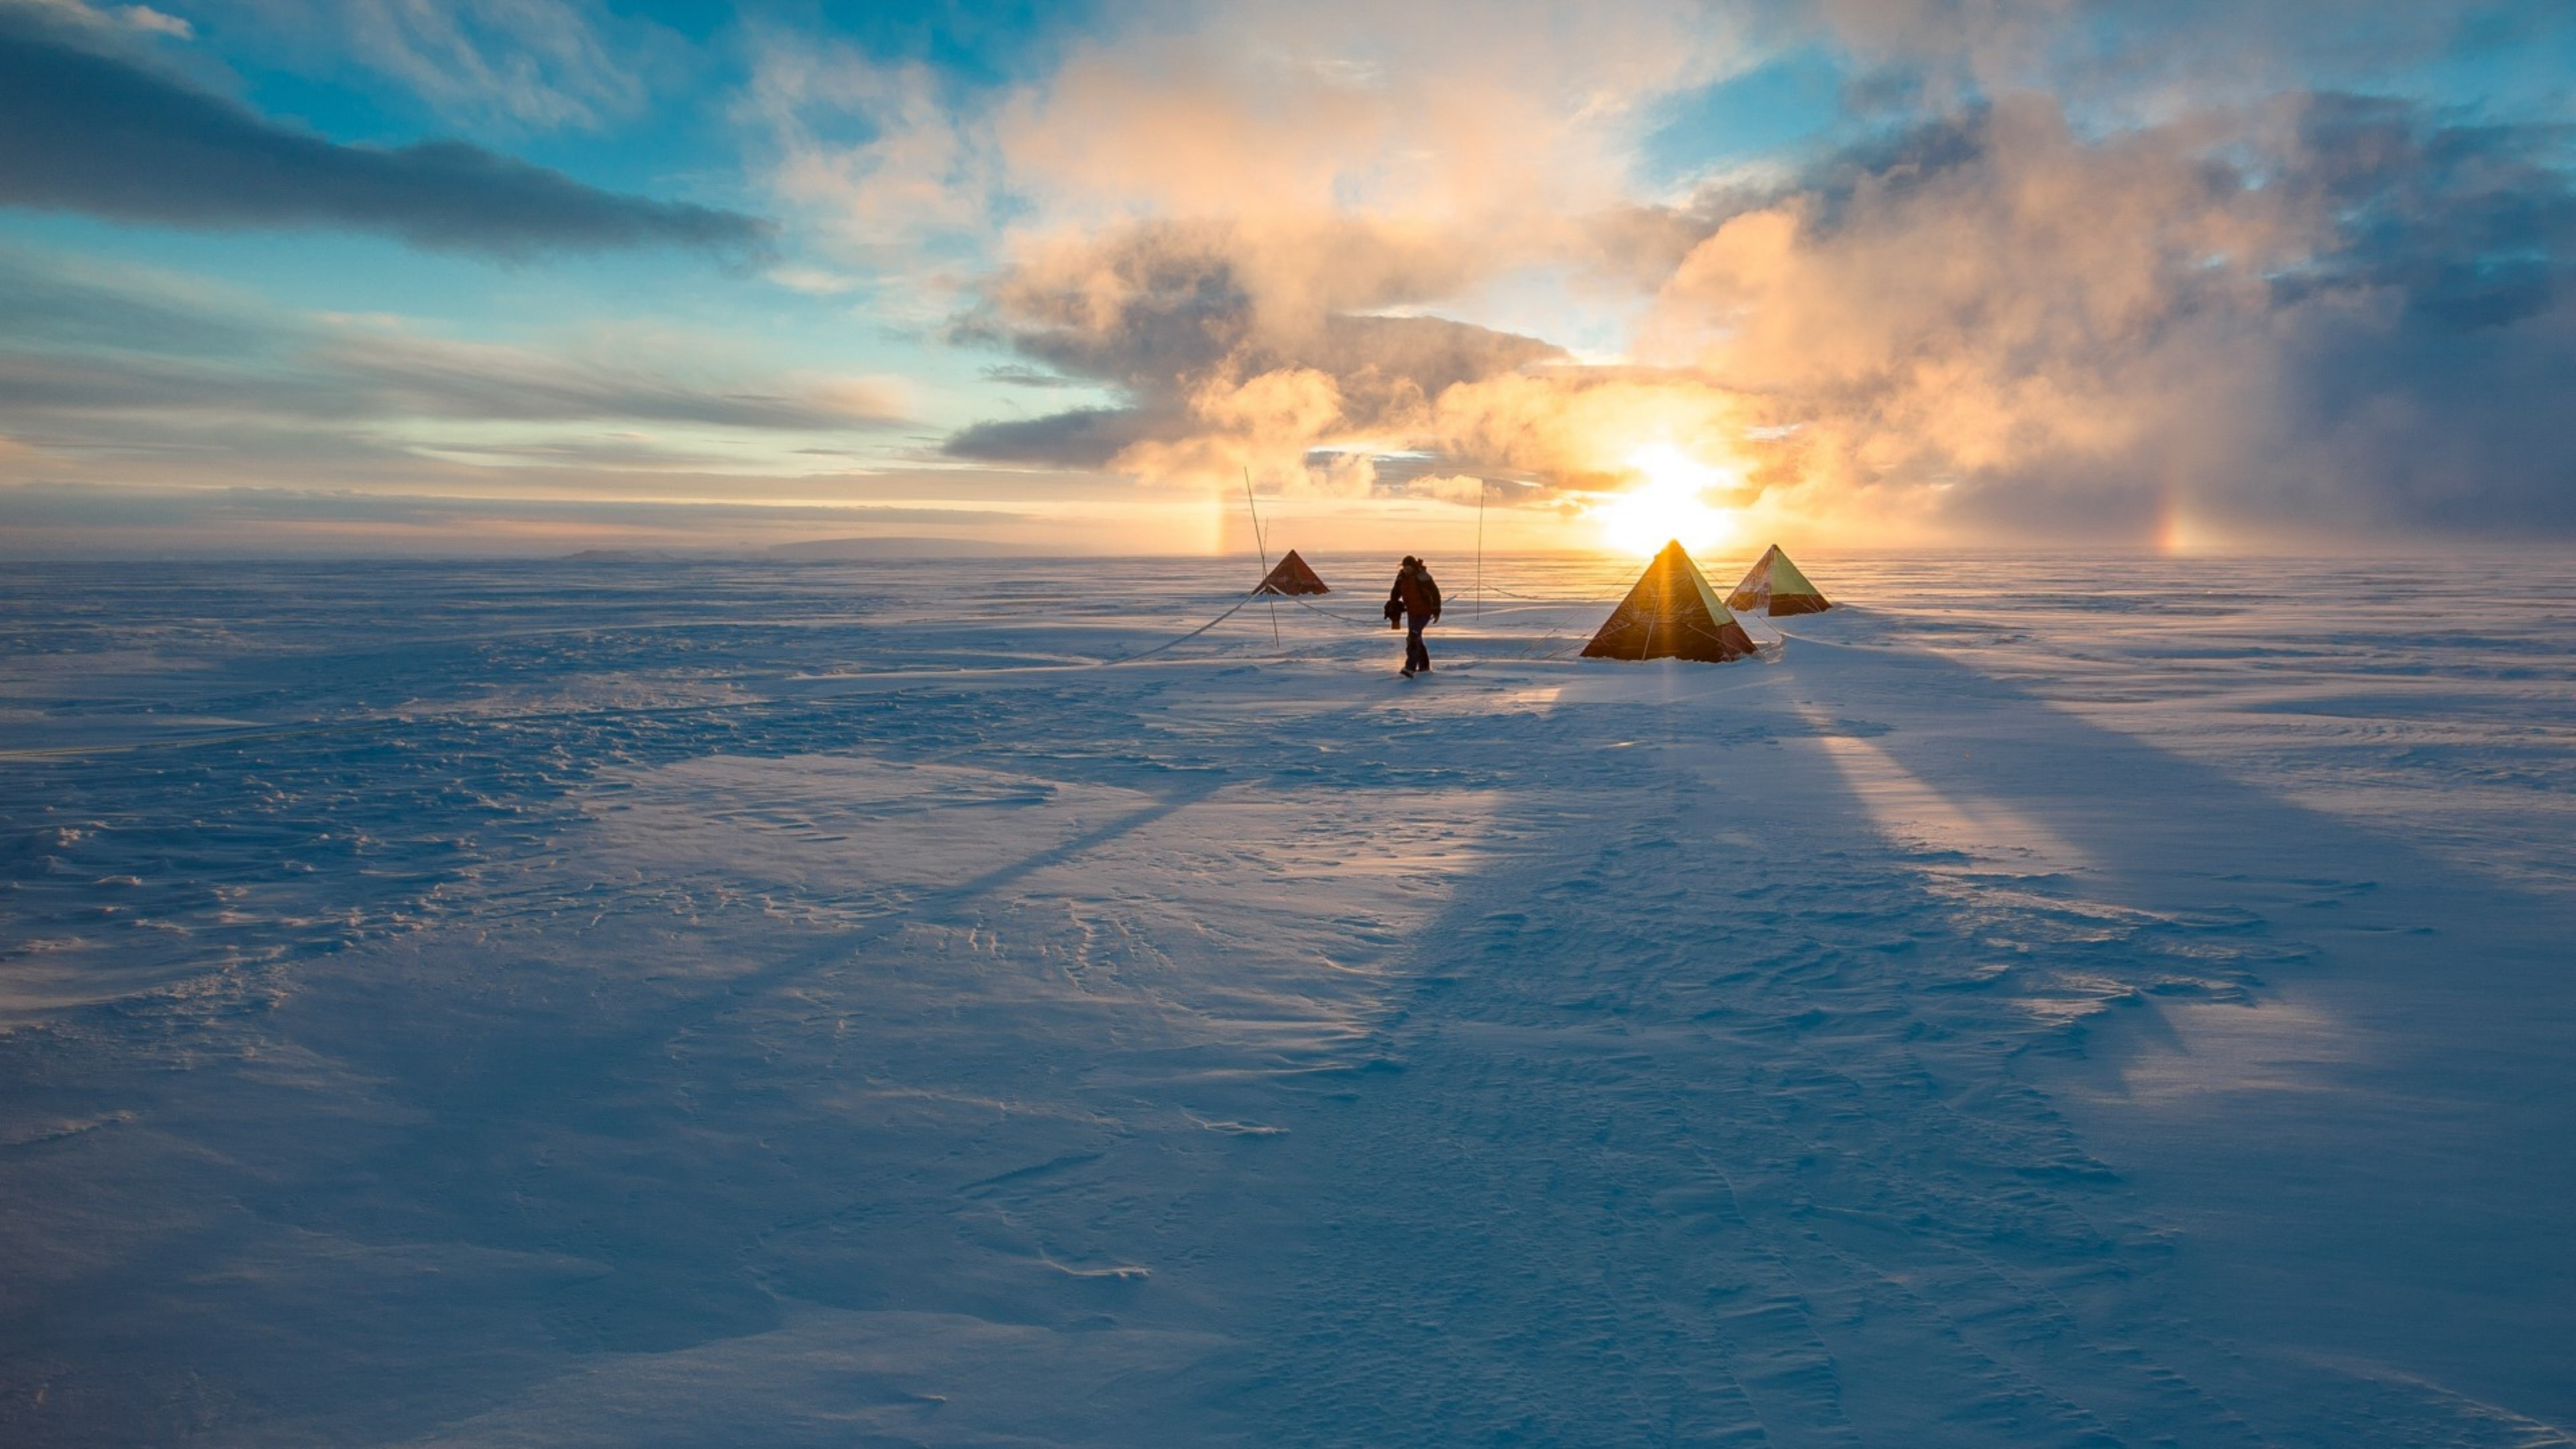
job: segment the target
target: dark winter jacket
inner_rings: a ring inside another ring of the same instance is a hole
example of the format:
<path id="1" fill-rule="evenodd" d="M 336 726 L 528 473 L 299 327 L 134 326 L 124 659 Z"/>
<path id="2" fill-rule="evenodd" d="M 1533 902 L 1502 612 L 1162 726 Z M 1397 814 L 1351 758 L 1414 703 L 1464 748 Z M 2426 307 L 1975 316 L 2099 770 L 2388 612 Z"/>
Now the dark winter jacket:
<path id="1" fill-rule="evenodd" d="M 1441 596 L 1438 586 L 1427 568 L 1416 566 L 1400 569 L 1389 595 L 1389 604 L 1400 604 L 1405 613 L 1426 620 L 1436 619 L 1441 611 Z"/>

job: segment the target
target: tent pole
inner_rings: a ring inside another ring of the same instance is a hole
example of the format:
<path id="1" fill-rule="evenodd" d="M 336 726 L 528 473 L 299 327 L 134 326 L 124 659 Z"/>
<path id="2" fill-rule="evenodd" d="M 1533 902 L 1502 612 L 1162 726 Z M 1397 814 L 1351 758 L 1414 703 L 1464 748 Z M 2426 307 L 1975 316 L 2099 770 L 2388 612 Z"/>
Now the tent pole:
<path id="1" fill-rule="evenodd" d="M 1476 617 L 1481 622 L 1482 589 L 1481 574 L 1482 539 L 1486 495 L 1490 487 L 1489 481 L 1481 478 L 1477 522 L 1475 575 Z"/>
<path id="2" fill-rule="evenodd" d="M 1243 480 L 1265 584 L 1268 578 L 1270 566 L 1267 559 L 1266 549 L 1248 468 L 1246 464 L 1243 469 Z M 1274 596 L 1268 603 L 1275 647 L 1280 643 L 1276 611 L 1276 601 Z"/>

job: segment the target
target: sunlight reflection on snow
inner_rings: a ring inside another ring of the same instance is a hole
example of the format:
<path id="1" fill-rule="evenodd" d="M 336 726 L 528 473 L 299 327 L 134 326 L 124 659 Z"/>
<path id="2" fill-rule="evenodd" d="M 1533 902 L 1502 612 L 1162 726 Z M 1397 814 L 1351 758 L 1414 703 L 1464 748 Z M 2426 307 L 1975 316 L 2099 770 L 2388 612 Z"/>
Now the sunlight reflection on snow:
<path id="1" fill-rule="evenodd" d="M 1889 752 L 1866 739 L 1841 731 L 1819 708 L 1801 703 L 1793 707 L 1818 731 L 1814 738 L 1842 776 L 1850 792 L 1890 841 L 1968 856 L 1985 863 L 2046 871 L 2075 871 L 2092 864 L 2082 850 L 2029 815 L 2000 802 L 1945 793 L 1900 764 Z"/>
<path id="2" fill-rule="evenodd" d="M 2171 1046 L 2148 1045 L 2122 1064 L 2120 1081 L 2127 1098 L 2138 1105 L 2170 1109 L 2221 1107 L 2217 1099 L 2251 1093 L 2326 1092 L 2344 1085 L 2323 1069 L 2362 1059 L 2363 1035 L 2354 1025 L 2311 1003 L 2275 998 L 2258 1003 L 2166 1002 L 2160 1011 L 2175 1037 Z"/>

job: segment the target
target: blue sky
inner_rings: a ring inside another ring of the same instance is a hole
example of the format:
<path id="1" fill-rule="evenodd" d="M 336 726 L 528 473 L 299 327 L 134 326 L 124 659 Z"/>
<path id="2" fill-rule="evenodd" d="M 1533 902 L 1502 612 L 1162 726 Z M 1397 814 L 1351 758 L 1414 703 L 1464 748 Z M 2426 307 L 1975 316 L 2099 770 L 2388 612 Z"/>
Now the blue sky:
<path id="1" fill-rule="evenodd" d="M 1326 547 L 1395 545 L 1486 500 L 1508 546 L 1587 547 L 1612 516 L 1669 508 L 1673 530 L 1847 544 L 2080 540 L 2187 547 L 2432 535 L 2563 536 L 2576 522 L 2576 450 L 2554 425 L 2576 357 L 2575 19 L 2563 4 L 2059 3 L 1057 5 L 616 4 L 605 0 L 0 0 L 0 546 L 13 553 L 531 551 L 921 533 L 1082 550 L 1204 550 L 1248 543 L 1227 507 L 1248 471 L 1284 523 Z"/>

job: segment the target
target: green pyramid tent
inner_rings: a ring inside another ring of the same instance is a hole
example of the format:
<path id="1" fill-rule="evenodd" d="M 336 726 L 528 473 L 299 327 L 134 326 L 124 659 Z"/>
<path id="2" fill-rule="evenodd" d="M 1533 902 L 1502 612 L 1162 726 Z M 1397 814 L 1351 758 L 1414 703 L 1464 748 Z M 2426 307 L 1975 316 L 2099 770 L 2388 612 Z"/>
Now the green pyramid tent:
<path id="1" fill-rule="evenodd" d="M 1675 540 L 1658 553 L 1630 592 L 1581 653 L 1585 656 L 1625 659 L 1679 658 L 1708 662 L 1724 662 L 1755 654 L 1755 644 Z"/>
<path id="2" fill-rule="evenodd" d="M 1256 590 L 1256 594 L 1291 595 L 1316 595 L 1330 592 L 1328 587 L 1293 548 L 1273 568 Z"/>
<path id="3" fill-rule="evenodd" d="M 1747 612 L 1783 616 L 1821 612 L 1833 607 L 1776 544 L 1769 547 L 1727 599 L 1730 607 Z"/>

